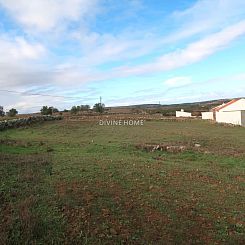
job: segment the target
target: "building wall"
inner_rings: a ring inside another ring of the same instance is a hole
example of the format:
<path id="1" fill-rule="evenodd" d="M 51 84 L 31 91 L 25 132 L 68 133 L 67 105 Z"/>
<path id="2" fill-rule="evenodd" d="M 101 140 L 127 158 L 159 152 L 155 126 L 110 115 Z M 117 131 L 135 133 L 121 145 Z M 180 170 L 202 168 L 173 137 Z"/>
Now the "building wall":
<path id="1" fill-rule="evenodd" d="M 233 103 L 232 104 L 227 106 L 228 107 L 225 107 L 219 111 L 240 111 L 245 110 L 245 99 L 241 99 Z"/>
<path id="2" fill-rule="evenodd" d="M 245 110 L 243 111 L 241 111 L 241 125 L 245 127 Z"/>
<path id="3" fill-rule="evenodd" d="M 213 112 L 202 112 L 202 119 L 207 120 L 213 120 L 214 119 L 213 114 Z"/>
<path id="4" fill-rule="evenodd" d="M 192 117 L 191 113 L 182 111 L 176 111 L 176 117 Z"/>
<path id="5" fill-rule="evenodd" d="M 216 112 L 216 121 L 220 123 L 228 123 L 236 125 L 241 125 L 242 123 L 242 119 L 241 121 L 242 117 L 242 111 L 232 111 L 228 112 Z"/>

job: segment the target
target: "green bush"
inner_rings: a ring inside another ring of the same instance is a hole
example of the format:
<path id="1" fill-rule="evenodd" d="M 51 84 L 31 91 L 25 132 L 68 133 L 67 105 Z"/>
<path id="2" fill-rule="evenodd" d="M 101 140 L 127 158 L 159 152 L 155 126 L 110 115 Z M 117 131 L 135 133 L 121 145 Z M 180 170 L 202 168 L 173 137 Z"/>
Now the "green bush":
<path id="1" fill-rule="evenodd" d="M 11 117 L 13 117 L 17 115 L 18 113 L 19 112 L 15 109 L 13 108 L 8 111 L 10 112 L 7 112 L 7 115 Z"/>

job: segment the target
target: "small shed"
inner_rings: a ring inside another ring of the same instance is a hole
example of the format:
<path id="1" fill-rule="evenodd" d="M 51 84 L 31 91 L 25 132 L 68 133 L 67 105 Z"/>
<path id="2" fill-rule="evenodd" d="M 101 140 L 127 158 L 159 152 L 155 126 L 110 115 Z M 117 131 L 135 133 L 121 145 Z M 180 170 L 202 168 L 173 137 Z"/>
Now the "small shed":
<path id="1" fill-rule="evenodd" d="M 184 109 L 181 109 L 181 111 L 176 111 L 176 117 L 192 117 L 192 114 L 189 112 L 185 112 Z"/>

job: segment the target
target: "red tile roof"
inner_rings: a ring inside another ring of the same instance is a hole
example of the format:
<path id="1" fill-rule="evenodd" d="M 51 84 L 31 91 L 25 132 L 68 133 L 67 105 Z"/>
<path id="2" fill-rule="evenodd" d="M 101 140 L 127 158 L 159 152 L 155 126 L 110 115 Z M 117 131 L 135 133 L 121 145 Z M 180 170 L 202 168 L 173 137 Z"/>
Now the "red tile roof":
<path id="1" fill-rule="evenodd" d="M 223 104 L 219 106 L 212 108 L 212 111 L 219 111 L 224 108 L 238 101 L 239 100 L 241 99 L 234 99 L 225 104 Z"/>

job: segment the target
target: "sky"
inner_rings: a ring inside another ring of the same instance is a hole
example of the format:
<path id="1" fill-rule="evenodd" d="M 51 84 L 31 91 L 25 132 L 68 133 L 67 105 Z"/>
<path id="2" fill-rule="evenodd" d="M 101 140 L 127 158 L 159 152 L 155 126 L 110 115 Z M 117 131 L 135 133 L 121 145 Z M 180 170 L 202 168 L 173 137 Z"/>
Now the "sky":
<path id="1" fill-rule="evenodd" d="M 114 106 L 153 103 L 170 104 L 226 98 L 245 97 L 245 0 L 123 0 L 119 1 L 109 0 L 0 0 L 0 104 L 7 110 L 15 107 L 20 113 L 37 112 L 44 105 L 56 107 L 61 110 L 70 108 L 74 105 L 90 104 L 91 106 L 99 101 L 100 95 L 105 106 Z"/>

